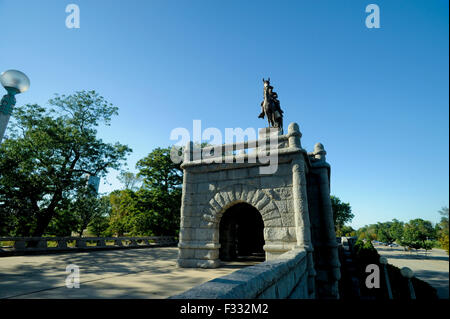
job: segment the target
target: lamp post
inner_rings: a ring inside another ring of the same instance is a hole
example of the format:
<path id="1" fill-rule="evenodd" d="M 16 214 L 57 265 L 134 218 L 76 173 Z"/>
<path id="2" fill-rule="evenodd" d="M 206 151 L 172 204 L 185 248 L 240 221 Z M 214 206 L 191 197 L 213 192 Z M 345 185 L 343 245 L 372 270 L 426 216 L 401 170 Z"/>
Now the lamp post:
<path id="1" fill-rule="evenodd" d="M 15 70 L 9 70 L 0 74 L 0 82 L 7 92 L 1 100 L 0 107 L 0 142 L 2 141 L 9 119 L 12 113 L 13 108 L 16 103 L 15 95 L 26 91 L 29 89 L 30 83 L 29 78 L 23 73 L 19 71 Z"/>
<path id="2" fill-rule="evenodd" d="M 407 267 L 403 267 L 400 272 L 403 277 L 407 278 L 410 295 L 411 299 L 416 299 L 416 297 L 413 285 L 411 280 L 414 276 L 414 272 L 409 268 Z"/>
<path id="3" fill-rule="evenodd" d="M 386 257 L 380 257 L 380 262 L 383 266 L 384 274 L 385 274 L 385 278 L 388 294 L 389 299 L 393 299 L 393 297 L 391 287 L 387 270 L 387 264 L 388 262 Z"/>

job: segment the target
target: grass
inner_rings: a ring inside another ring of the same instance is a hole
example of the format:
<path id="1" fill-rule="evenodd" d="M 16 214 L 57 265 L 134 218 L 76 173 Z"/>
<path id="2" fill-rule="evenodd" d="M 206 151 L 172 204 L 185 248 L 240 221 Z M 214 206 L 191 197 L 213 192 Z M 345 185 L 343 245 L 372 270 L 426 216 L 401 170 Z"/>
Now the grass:
<path id="1" fill-rule="evenodd" d="M 14 241 L 0 241 L 0 247 L 8 248 L 9 247 L 13 247 L 14 245 Z"/>
<path id="2" fill-rule="evenodd" d="M 0 241 L 0 248 L 13 248 L 15 242 L 13 241 Z M 47 247 L 51 248 L 55 248 L 58 247 L 58 241 L 49 239 L 48 241 L 47 239 Z M 95 240 L 88 240 L 90 241 L 86 241 L 86 246 L 89 247 L 93 247 L 97 246 L 97 241 Z M 71 240 L 66 242 L 68 247 L 72 248 L 76 247 L 76 240 Z M 116 242 L 115 240 L 105 240 L 106 247 L 107 246 L 115 246 Z M 123 246 L 127 246 L 131 244 L 131 240 L 123 240 L 121 241 Z M 146 245 L 146 244 L 143 239 L 136 239 L 136 243 L 139 245 Z M 151 243 L 156 243 L 156 241 L 152 239 L 148 239 L 148 243 L 153 244 Z M 27 242 L 27 246 L 31 247 L 31 242 Z"/>

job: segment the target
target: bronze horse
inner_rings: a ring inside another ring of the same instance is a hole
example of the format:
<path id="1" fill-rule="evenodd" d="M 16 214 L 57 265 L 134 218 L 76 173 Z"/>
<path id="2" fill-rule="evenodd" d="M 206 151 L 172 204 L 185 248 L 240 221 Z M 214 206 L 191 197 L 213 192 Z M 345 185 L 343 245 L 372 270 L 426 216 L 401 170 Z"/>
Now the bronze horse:
<path id="1" fill-rule="evenodd" d="M 258 118 L 264 118 L 264 116 L 267 116 L 269 127 L 273 127 L 283 129 L 283 121 L 282 116 L 283 112 L 280 107 L 279 102 L 277 98 L 277 93 L 273 91 L 273 87 L 270 84 L 270 77 L 266 80 L 263 78 L 264 87 L 263 92 L 264 101 L 261 103 L 262 111 Z"/>

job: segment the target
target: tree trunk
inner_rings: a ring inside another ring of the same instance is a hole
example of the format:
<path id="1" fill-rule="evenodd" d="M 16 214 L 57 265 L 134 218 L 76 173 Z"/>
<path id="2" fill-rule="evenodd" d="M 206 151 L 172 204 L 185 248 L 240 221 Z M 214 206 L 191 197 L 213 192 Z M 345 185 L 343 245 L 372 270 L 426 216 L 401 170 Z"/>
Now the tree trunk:
<path id="1" fill-rule="evenodd" d="M 53 216 L 53 211 L 51 212 L 47 212 L 47 211 L 43 214 L 38 215 L 37 220 L 36 227 L 33 232 L 32 235 L 34 237 L 42 237 L 50 221 Z"/>
<path id="2" fill-rule="evenodd" d="M 38 214 L 37 215 L 37 225 L 33 233 L 34 238 L 35 237 L 42 237 L 47 227 L 54 215 L 56 206 L 62 197 L 62 191 L 59 191 L 55 194 L 54 194 L 53 198 L 49 206 Z"/>

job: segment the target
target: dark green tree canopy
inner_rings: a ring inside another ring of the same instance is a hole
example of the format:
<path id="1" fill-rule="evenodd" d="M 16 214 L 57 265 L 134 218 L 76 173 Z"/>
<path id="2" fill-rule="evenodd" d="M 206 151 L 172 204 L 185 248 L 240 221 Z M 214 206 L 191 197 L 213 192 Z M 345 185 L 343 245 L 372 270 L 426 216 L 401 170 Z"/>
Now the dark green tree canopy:
<path id="1" fill-rule="evenodd" d="M 441 216 L 441 220 L 439 224 L 437 226 L 437 234 L 441 247 L 447 251 L 447 255 L 449 252 L 449 209 L 448 207 L 444 207 L 438 212 Z"/>
<path id="2" fill-rule="evenodd" d="M 46 108 L 36 105 L 26 105 L 15 109 L 8 138 L 4 140 L 0 146 L 0 214 L 16 220 L 12 223 L 26 225 L 8 231 L 20 235 L 28 235 L 41 236 L 45 230 L 57 209 L 62 210 L 70 203 L 70 199 L 85 182 L 84 174 L 103 176 L 111 169 L 118 169 L 131 151 L 126 145 L 106 143 L 97 136 L 97 125 L 102 124 L 109 125 L 112 116 L 117 114 L 117 108 L 108 103 L 94 91 L 81 91 L 71 95 L 57 96 L 49 101 L 50 107 Z M 20 223 L 21 220 L 26 220 L 26 223 Z"/>
<path id="3" fill-rule="evenodd" d="M 410 221 L 405 225 L 404 234 L 404 239 L 409 242 L 413 242 L 417 241 L 424 242 L 428 240 L 434 239 L 436 235 L 435 230 L 431 222 L 419 218 Z"/>
<path id="4" fill-rule="evenodd" d="M 139 170 L 138 176 L 143 178 L 144 187 L 150 189 L 161 189 L 170 192 L 174 191 L 175 189 L 179 189 L 182 183 L 182 172 L 180 168 L 180 164 L 173 163 L 170 158 L 171 148 L 155 148 L 149 155 L 137 162 L 136 166 Z"/>
<path id="5" fill-rule="evenodd" d="M 342 229 L 347 222 L 351 222 L 354 216 L 350 205 L 351 204 L 342 202 L 338 197 L 332 195 L 331 197 L 331 201 L 333 213 L 333 218 L 336 230 L 337 235 L 340 236 L 342 235 Z"/>

